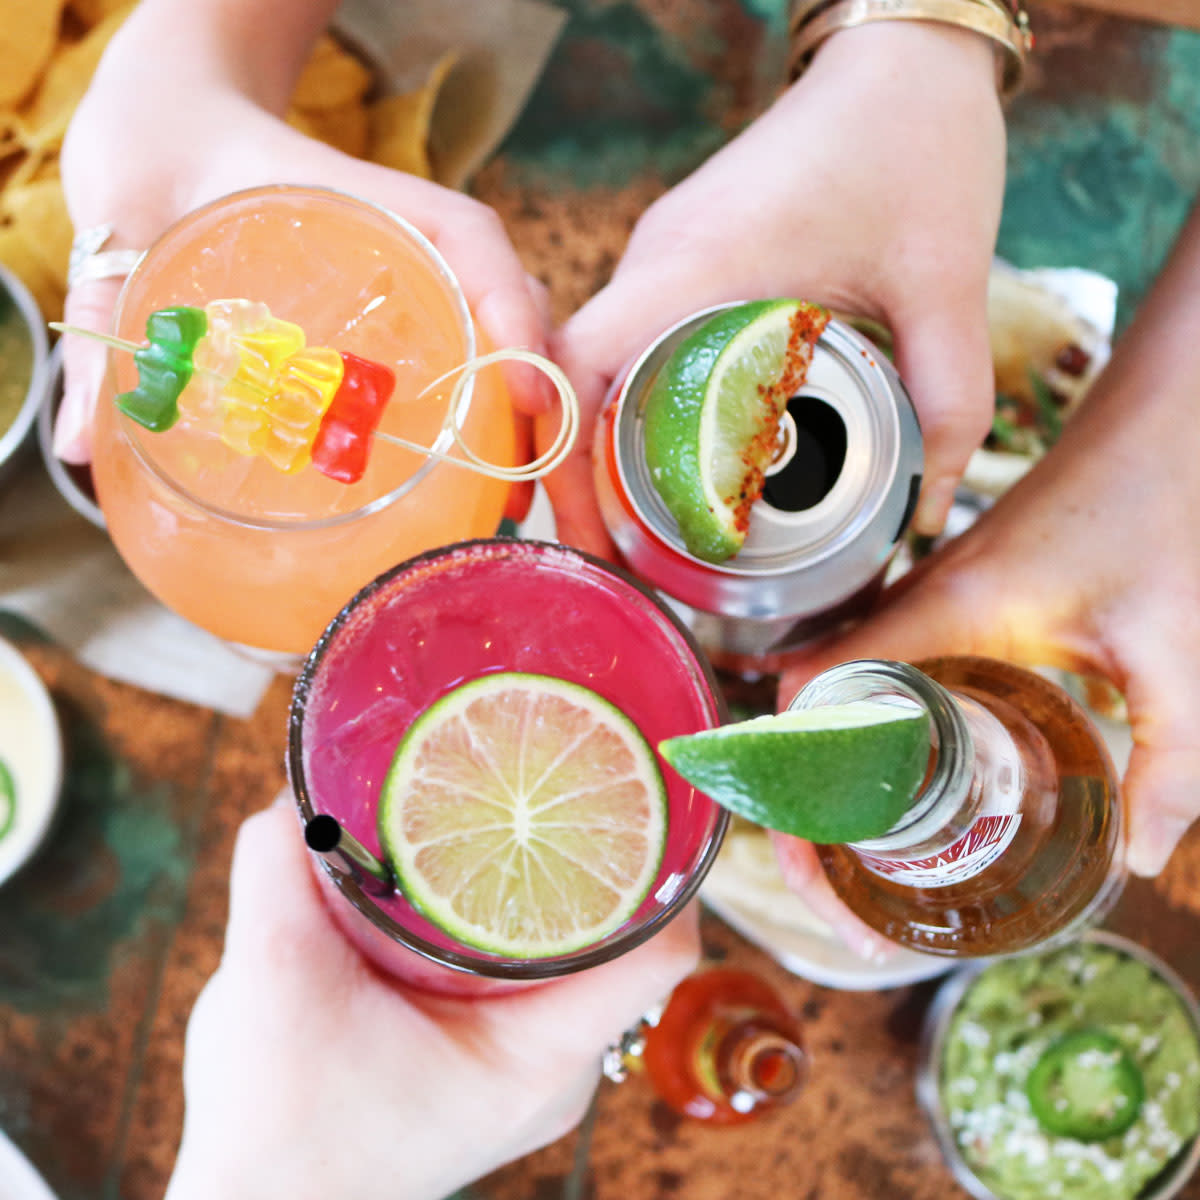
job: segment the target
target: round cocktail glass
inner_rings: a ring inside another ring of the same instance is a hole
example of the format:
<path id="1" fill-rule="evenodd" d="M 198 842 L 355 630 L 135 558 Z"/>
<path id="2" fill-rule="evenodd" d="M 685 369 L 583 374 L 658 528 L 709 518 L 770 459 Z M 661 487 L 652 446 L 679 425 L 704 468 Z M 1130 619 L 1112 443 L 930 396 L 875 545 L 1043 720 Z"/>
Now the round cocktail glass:
<path id="1" fill-rule="evenodd" d="M 631 576 L 587 555 L 557 544 L 487 538 L 431 551 L 391 570 L 359 592 L 327 629 L 307 660 L 296 685 L 290 718 L 288 766 L 301 817 L 306 824 L 317 814 L 329 814 L 374 854 L 381 854 L 375 816 L 381 784 L 403 732 L 430 704 L 466 680 L 497 671 L 520 671 L 554 676 L 586 686 L 623 710 L 653 746 L 665 738 L 716 726 L 724 720 L 724 707 L 710 669 L 683 625 Z M 515 960 L 463 945 L 428 921 L 398 894 L 379 899 L 319 858 L 313 860 L 335 918 L 354 943 L 381 968 L 419 987 L 458 994 L 481 994 L 565 974 L 603 963 L 640 944 L 669 921 L 695 893 L 716 856 L 728 819 L 726 812 L 661 763 L 668 792 L 668 829 L 663 860 L 646 898 L 630 920 L 599 942 L 558 957 Z"/>
<path id="2" fill-rule="evenodd" d="M 401 559 L 451 541 L 496 532 L 509 485 L 376 439 L 363 480 L 346 486 L 310 468 L 286 476 L 261 457 L 246 457 L 225 446 L 216 432 L 181 421 L 166 433 L 152 433 L 120 414 L 112 399 L 138 382 L 132 354 L 114 349 L 97 413 L 94 468 L 97 491 L 113 540 L 126 562 L 153 593 L 182 616 L 230 642 L 299 659 L 356 589 Z M 452 437 L 442 428 L 454 381 L 433 382 L 482 351 L 461 287 L 432 244 L 418 230 L 388 211 L 341 193 L 281 185 L 234 193 L 185 216 L 152 246 L 121 291 L 114 333 L 142 344 L 147 316 L 156 309 L 238 297 L 266 303 L 272 314 L 301 326 L 311 346 L 327 346 L 384 364 L 396 374 L 396 386 L 379 429 L 450 453 Z M 485 370 L 461 393 L 456 410 L 468 445 L 494 462 L 510 466 L 515 459 L 512 414 L 499 370 Z"/>

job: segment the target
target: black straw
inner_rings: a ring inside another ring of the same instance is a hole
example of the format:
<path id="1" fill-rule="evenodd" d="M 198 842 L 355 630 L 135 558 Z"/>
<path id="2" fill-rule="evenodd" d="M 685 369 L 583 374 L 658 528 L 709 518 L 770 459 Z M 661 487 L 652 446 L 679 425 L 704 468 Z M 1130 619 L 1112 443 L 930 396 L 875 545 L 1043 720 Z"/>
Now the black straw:
<path id="1" fill-rule="evenodd" d="M 336 818 L 327 814 L 318 814 L 309 820 L 305 827 L 305 841 L 309 848 L 342 873 L 353 878 L 363 891 L 376 896 L 392 895 L 395 890 L 395 880 L 389 867 L 343 828 Z"/>

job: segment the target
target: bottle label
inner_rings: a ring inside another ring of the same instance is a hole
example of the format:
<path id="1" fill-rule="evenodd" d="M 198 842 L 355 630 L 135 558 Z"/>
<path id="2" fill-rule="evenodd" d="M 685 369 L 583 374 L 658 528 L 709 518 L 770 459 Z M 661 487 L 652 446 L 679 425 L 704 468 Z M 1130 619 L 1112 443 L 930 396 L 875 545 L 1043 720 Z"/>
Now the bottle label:
<path id="1" fill-rule="evenodd" d="M 945 887 L 962 882 L 982 872 L 1002 854 L 1015 837 L 1021 818 L 1016 797 L 997 796 L 998 804 L 989 804 L 963 836 L 943 850 L 923 858 L 914 860 L 886 859 L 859 853 L 860 861 L 870 870 L 895 882 L 914 887 L 927 888 Z"/>

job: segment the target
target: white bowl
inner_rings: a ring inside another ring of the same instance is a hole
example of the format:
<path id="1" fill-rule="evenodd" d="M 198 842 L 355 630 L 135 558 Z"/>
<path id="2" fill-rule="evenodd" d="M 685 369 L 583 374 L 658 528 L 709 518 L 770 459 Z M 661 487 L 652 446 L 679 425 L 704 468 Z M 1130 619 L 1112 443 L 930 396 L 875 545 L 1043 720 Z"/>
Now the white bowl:
<path id="1" fill-rule="evenodd" d="M 4 1134 L 0 1132 L 0 1195 L 6 1200 L 55 1200 L 54 1195 L 45 1181 L 19 1149 Z"/>
<path id="2" fill-rule="evenodd" d="M 12 425 L 0 432 L 0 479 L 4 476 L 19 458 L 19 453 L 26 445 L 40 405 L 44 386 L 43 382 L 48 351 L 46 326 L 36 303 L 25 285 L 8 269 L 0 264 L 0 292 L 5 292 L 11 298 L 29 333 L 32 352 L 32 369 L 30 381 L 24 400 Z"/>
<path id="3" fill-rule="evenodd" d="M 16 790 L 16 812 L 13 825 L 0 840 L 0 884 L 7 880 L 31 859 L 46 839 L 57 811 L 63 780 L 63 754 L 62 739 L 55 708 L 45 685 L 17 648 L 0 638 L 0 757 L 11 770 Z"/>

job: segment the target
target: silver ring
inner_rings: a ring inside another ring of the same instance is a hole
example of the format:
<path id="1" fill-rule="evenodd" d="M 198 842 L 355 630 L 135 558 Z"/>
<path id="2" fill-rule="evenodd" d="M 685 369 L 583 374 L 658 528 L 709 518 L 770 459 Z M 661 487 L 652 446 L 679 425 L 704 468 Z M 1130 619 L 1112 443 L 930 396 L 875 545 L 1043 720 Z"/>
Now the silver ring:
<path id="1" fill-rule="evenodd" d="M 72 288 L 83 282 L 126 276 L 136 267 L 144 255 L 144 251 L 125 249 L 103 251 L 102 247 L 113 234 L 112 224 L 103 224 L 82 229 L 74 236 L 70 253 L 67 278 L 68 286 Z"/>
<path id="2" fill-rule="evenodd" d="M 614 1083 L 624 1082 L 634 1061 L 641 1058 L 645 1050 L 647 1031 L 658 1024 L 666 1005 L 665 1000 L 653 1006 L 630 1029 L 626 1030 L 616 1042 L 610 1044 L 604 1051 L 601 1064 L 603 1075 Z"/>

